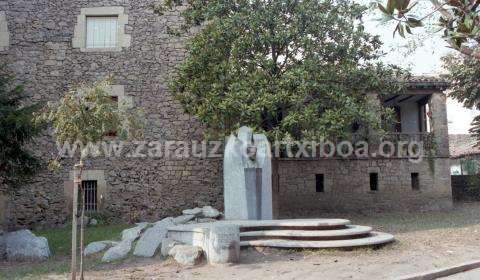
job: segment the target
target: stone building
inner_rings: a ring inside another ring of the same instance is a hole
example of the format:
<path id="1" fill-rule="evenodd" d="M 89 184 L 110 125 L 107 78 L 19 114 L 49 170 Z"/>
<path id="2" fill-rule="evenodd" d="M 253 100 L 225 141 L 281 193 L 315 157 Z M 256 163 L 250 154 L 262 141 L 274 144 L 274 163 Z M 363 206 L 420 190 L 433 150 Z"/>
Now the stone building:
<path id="1" fill-rule="evenodd" d="M 183 59 L 185 38 L 167 35 L 167 27 L 182 24 L 177 10 L 158 16 L 150 8 L 156 0 L 100 0 L 96 1 L 78 0 L 55 1 L 51 0 L 0 0 L 0 59 L 24 86 L 32 102 L 58 100 L 66 90 L 81 82 L 92 82 L 113 74 L 114 84 L 109 92 L 119 101 L 125 101 L 135 108 L 141 108 L 147 116 L 147 127 L 144 140 L 202 141 L 201 128 L 193 117 L 186 115 L 167 88 L 167 81 L 175 66 Z M 396 107 L 400 122 L 395 135 L 412 135 L 422 137 L 432 134 L 437 141 L 435 154 L 430 163 L 425 161 L 414 165 L 405 158 L 360 160 L 334 158 L 325 160 L 303 159 L 279 159 L 274 194 L 280 215 L 321 210 L 395 209 L 410 210 L 448 208 L 451 204 L 451 198 L 448 156 L 448 134 L 443 83 L 436 80 L 413 80 L 409 93 L 404 96 L 394 96 L 382 101 L 385 105 Z M 91 209 L 126 220 L 153 219 L 176 214 L 187 207 L 207 205 L 223 207 L 222 164 L 221 158 L 114 157 L 89 159 L 83 179 L 85 187 L 89 190 Z M 0 189 L 0 220 L 6 227 L 29 227 L 64 223 L 69 213 L 73 159 L 62 159 L 62 169 L 58 171 L 44 170 L 29 182 L 15 189 Z M 51 158 L 58 149 L 51 138 L 46 135 L 34 146 L 43 158 Z M 426 103 L 431 113 L 431 131 L 427 130 Z"/>
<path id="2" fill-rule="evenodd" d="M 451 175 L 474 175 L 479 173 L 480 159 L 480 148 L 477 144 L 478 140 L 475 135 L 469 134 L 449 134 L 450 144 L 450 154 L 451 158 L 450 162 L 451 170 Z"/>
<path id="3" fill-rule="evenodd" d="M 447 209 L 452 208 L 451 180 L 450 176 L 448 127 L 445 90 L 448 84 L 437 77 L 415 77 L 409 83 L 407 93 L 400 95 L 387 95 L 379 101 L 385 106 L 394 108 L 397 118 L 397 123 L 383 139 L 394 143 L 396 147 L 403 141 L 417 141 L 423 144 L 424 160 L 414 161 L 404 152 L 387 157 L 378 156 L 378 146 L 371 149 L 369 154 L 377 152 L 377 156 L 370 156 L 366 158 L 351 157 L 311 158 L 282 158 L 278 160 L 277 188 L 276 205 L 279 212 L 290 216 L 307 216 L 324 211 L 329 212 L 360 211 L 365 210 L 372 211 L 417 211 Z"/>

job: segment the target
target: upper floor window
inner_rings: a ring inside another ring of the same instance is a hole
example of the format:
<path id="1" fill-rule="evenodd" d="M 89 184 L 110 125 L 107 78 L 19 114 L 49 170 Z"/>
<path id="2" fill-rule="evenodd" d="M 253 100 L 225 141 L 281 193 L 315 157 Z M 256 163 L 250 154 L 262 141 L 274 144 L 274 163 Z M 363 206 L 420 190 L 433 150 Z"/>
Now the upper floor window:
<path id="1" fill-rule="evenodd" d="M 80 14 L 77 18 L 77 23 L 74 30 L 74 36 L 72 39 L 72 46 L 86 52 L 104 52 L 119 51 L 130 46 L 131 40 L 131 35 L 125 33 L 126 26 L 128 23 L 128 16 L 125 12 L 124 7 L 116 6 L 110 7 L 102 7 L 82 8 Z"/>
<path id="2" fill-rule="evenodd" d="M 3 51 L 7 49 L 9 45 L 9 33 L 7 21 L 6 14 L 4 11 L 0 11 L 0 51 Z"/>
<path id="3" fill-rule="evenodd" d="M 87 25 L 86 32 L 86 48 L 114 48 L 118 46 L 116 45 L 117 39 L 117 30 L 118 16 L 100 17 L 87 17 L 86 20 Z"/>

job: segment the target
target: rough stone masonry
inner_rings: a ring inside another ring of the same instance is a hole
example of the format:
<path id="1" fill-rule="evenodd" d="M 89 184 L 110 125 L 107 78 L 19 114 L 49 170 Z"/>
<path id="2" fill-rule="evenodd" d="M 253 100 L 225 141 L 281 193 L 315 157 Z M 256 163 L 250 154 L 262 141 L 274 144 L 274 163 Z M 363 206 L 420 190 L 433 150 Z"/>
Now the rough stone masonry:
<path id="1" fill-rule="evenodd" d="M 167 35 L 167 26 L 178 26 L 182 23 L 178 11 L 167 12 L 162 16 L 155 15 L 150 7 L 156 0 L 35 0 L 0 0 L 0 62 L 15 74 L 18 82 L 23 84 L 31 101 L 57 101 L 64 92 L 81 82 L 91 83 L 112 74 L 119 98 L 128 100 L 134 108 L 142 109 L 147 117 L 145 140 L 202 140 L 202 129 L 196 120 L 185 113 L 168 89 L 167 84 L 170 75 L 185 55 L 184 45 L 186 38 Z M 391 203 L 400 201 L 413 209 L 422 208 L 425 201 L 436 209 L 435 200 L 439 199 L 441 205 L 451 205 L 451 194 L 449 190 L 449 176 L 445 175 L 448 157 L 436 159 L 437 171 L 431 174 L 424 163 L 416 169 L 402 160 L 392 162 L 388 160 L 352 162 L 332 161 L 281 161 L 276 163 L 280 173 L 274 175 L 274 202 L 279 210 L 302 212 L 306 209 L 375 208 L 389 209 Z M 129 221 L 154 220 L 179 214 L 182 209 L 205 205 L 223 209 L 222 162 L 221 157 L 212 159 L 190 158 L 98 158 L 88 160 L 84 180 L 94 180 L 98 182 L 97 198 L 99 210 L 109 215 Z M 7 228 L 16 228 L 53 225 L 65 222 L 68 217 L 71 192 L 71 170 L 74 160 L 62 158 L 62 171 L 44 170 L 22 186 L 13 190 L 0 186 L 0 224 Z M 81 46 L 87 13 L 108 16 L 118 12 L 119 46 L 113 50 L 87 51 Z M 380 190 L 374 194 L 365 189 L 367 174 L 373 170 L 385 170 L 389 167 L 407 172 L 420 172 L 420 183 L 428 186 L 417 193 L 407 189 L 410 173 L 387 175 L 380 174 Z M 58 149 L 50 136 L 44 136 L 33 146 L 38 154 L 46 160 L 51 159 Z M 448 144 L 446 112 L 442 109 L 433 111 L 439 121 L 440 148 Z M 325 173 L 325 193 L 314 193 L 316 173 Z M 432 106 L 445 106 L 445 100 L 438 94 Z M 356 178 L 362 187 L 355 188 Z"/>
<path id="2" fill-rule="evenodd" d="M 185 114 L 180 104 L 174 100 L 167 87 L 168 78 L 174 68 L 184 57 L 185 37 L 179 38 L 167 34 L 167 26 L 181 24 L 178 11 L 168 12 L 162 16 L 155 15 L 150 7 L 156 0 L 103 0 L 99 1 L 71 0 L 60 1 L 48 0 L 31 1 L 11 0 L 0 2 L 0 10 L 5 12 L 10 38 L 8 47 L 0 50 L 0 63 L 6 63 L 33 102 L 58 100 L 65 91 L 81 82 L 93 82 L 113 74 L 115 84 L 124 86 L 124 94 L 132 99 L 133 107 L 143 109 L 147 117 L 145 141 L 160 139 L 164 141 L 202 140 L 202 132 L 195 119 Z M 180 213 L 182 209 L 200 205 L 211 205 L 221 209 L 222 199 L 221 159 L 112 158 L 108 159 L 99 158 L 88 161 L 90 168 L 100 171 L 106 182 L 106 188 L 98 198 L 102 211 L 126 220 L 155 219 Z M 3 191 L 0 195 L 0 205 L 8 204 L 0 217 L 5 216 L 5 224 L 9 227 L 29 227 L 63 223 L 68 217 L 69 175 L 73 161 L 63 158 L 61 171 L 43 170 L 40 174 L 16 190 Z M 128 19 L 123 31 L 131 37 L 130 47 L 113 51 L 86 52 L 72 46 L 72 40 L 77 22 L 83 8 L 110 7 L 121 6 Z M 34 146 L 44 159 L 51 159 L 57 148 L 50 137 L 44 137 Z"/>

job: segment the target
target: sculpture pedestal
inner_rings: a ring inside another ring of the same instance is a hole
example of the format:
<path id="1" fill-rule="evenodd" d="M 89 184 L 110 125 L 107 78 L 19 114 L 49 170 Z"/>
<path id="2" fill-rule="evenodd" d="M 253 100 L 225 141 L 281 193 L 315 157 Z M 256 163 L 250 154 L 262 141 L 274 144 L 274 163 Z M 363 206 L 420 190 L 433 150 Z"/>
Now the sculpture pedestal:
<path id="1" fill-rule="evenodd" d="M 240 253 L 240 238 L 239 227 L 236 225 L 225 225 L 219 226 L 215 225 L 210 228 L 207 241 L 207 255 L 209 263 L 213 264 L 217 264 L 234 263 L 238 262 Z"/>

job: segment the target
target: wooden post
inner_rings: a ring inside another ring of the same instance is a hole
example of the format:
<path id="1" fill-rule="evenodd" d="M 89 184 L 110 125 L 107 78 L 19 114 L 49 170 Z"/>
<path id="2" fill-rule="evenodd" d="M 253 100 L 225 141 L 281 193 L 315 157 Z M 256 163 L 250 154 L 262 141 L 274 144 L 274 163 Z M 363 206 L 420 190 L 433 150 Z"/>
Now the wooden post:
<path id="1" fill-rule="evenodd" d="M 85 215 L 85 194 L 82 186 L 80 186 L 81 194 L 81 202 L 82 200 L 81 207 L 81 212 L 80 231 L 80 280 L 84 280 L 84 272 L 83 268 L 84 264 L 83 262 L 84 246 L 84 231 L 85 223 L 84 225 Z"/>
<path id="2" fill-rule="evenodd" d="M 78 191 L 81 186 L 82 178 L 81 180 L 82 174 L 83 164 L 82 161 L 74 166 L 74 177 L 72 207 L 72 242 L 71 255 L 72 253 L 71 260 L 71 279 L 76 280 L 77 260 L 77 225 L 78 203 Z"/>

